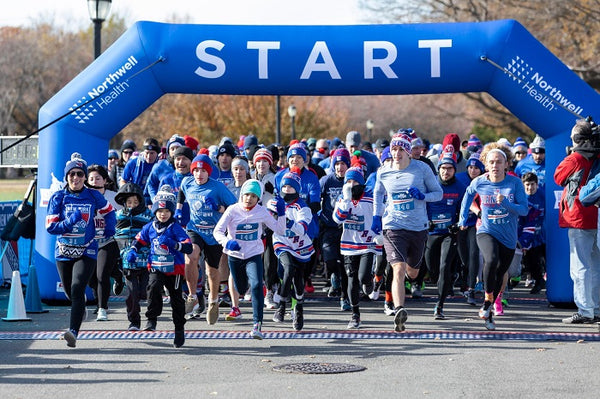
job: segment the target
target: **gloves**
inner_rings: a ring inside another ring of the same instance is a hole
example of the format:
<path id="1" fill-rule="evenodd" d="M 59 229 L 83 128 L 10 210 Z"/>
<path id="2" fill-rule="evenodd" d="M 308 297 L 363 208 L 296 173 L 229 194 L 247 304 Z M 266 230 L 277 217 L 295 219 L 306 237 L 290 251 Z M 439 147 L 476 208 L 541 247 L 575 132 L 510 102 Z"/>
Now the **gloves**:
<path id="1" fill-rule="evenodd" d="M 460 230 L 460 225 L 459 227 L 457 223 L 450 225 L 448 228 L 449 233 L 452 234 L 457 234 Z"/>
<path id="2" fill-rule="evenodd" d="M 68 224 L 71 226 L 75 225 L 78 222 L 83 219 L 81 211 L 78 209 L 71 213 L 70 215 L 67 220 L 68 220 Z"/>
<path id="3" fill-rule="evenodd" d="M 182 209 L 176 209 L 174 214 L 174 218 L 181 226 L 182 222 L 183 215 L 182 213 Z"/>
<path id="4" fill-rule="evenodd" d="M 237 241 L 235 240 L 230 240 L 226 243 L 225 248 L 232 251 L 237 251 L 241 249 L 241 247 Z"/>
<path id="5" fill-rule="evenodd" d="M 342 192 L 342 196 L 345 201 L 349 201 L 352 200 L 352 185 L 348 183 L 346 183 L 343 185 Z"/>
<path id="6" fill-rule="evenodd" d="M 276 212 L 278 216 L 284 216 L 285 214 L 285 207 L 286 205 L 284 200 L 280 197 L 276 197 Z"/>
<path id="7" fill-rule="evenodd" d="M 294 224 L 293 220 L 289 219 L 286 222 L 286 228 L 290 230 L 293 225 Z"/>
<path id="8" fill-rule="evenodd" d="M 436 226 L 434 222 L 430 220 L 429 222 L 428 229 L 429 232 L 433 232 L 435 230 Z"/>
<path id="9" fill-rule="evenodd" d="M 205 205 L 212 209 L 214 211 L 218 211 L 219 207 L 220 207 L 215 201 L 215 200 L 209 197 L 206 197 L 205 200 Z"/>
<path id="10" fill-rule="evenodd" d="M 169 249 L 174 250 L 176 249 L 177 243 L 176 241 L 164 235 L 162 235 L 158 238 L 158 242 L 160 245 L 164 245 L 168 247 Z"/>
<path id="11" fill-rule="evenodd" d="M 411 196 L 412 197 L 418 200 L 424 200 L 425 198 L 425 196 L 417 187 L 411 186 L 408 191 L 408 192 Z"/>
<path id="12" fill-rule="evenodd" d="M 274 188 L 273 184 L 269 181 L 265 183 L 264 187 L 265 191 L 271 194 L 275 193 L 274 192 Z"/>
<path id="13" fill-rule="evenodd" d="M 373 220 L 371 229 L 375 235 L 377 235 L 381 233 L 382 229 L 382 220 L 381 216 L 375 215 L 374 217 L 373 215 Z"/>
<path id="14" fill-rule="evenodd" d="M 137 251 L 133 248 L 132 248 L 128 251 L 126 259 L 128 263 L 133 263 L 136 261 L 137 257 Z"/>

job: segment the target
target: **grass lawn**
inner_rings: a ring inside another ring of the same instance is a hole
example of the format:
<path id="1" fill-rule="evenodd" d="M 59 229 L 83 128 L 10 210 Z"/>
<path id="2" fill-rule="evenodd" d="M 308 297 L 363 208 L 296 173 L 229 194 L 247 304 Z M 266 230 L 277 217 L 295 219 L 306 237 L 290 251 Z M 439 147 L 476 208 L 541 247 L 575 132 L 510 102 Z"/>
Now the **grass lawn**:
<path id="1" fill-rule="evenodd" d="M 22 179 L 4 179 L 0 180 L 0 201 L 5 201 L 22 200 L 24 197 L 28 188 L 30 181 L 27 177 Z"/>

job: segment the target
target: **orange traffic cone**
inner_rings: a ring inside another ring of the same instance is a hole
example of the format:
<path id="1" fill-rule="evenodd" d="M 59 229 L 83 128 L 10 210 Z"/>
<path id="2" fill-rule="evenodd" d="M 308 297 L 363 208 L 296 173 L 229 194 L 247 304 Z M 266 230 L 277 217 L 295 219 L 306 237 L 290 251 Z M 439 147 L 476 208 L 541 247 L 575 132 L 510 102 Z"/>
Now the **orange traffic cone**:
<path id="1" fill-rule="evenodd" d="M 19 271 L 13 271 L 9 301 L 7 317 L 1 319 L 4 321 L 31 321 L 32 319 L 27 317 L 25 309 L 24 299 L 22 290 L 22 286 Z"/>

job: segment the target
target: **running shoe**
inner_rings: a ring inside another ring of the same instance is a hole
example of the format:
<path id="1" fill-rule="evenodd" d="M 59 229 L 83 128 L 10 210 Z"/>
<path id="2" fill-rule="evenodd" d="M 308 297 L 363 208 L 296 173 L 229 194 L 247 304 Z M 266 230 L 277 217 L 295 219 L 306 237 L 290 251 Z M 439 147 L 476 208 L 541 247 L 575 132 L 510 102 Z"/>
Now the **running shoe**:
<path id="1" fill-rule="evenodd" d="M 393 303 L 389 302 L 385 302 L 384 305 L 384 314 L 386 314 L 388 316 L 394 316 L 395 314 L 394 306 Z"/>
<path id="2" fill-rule="evenodd" d="M 198 299 L 197 295 L 188 295 L 185 302 L 185 313 L 191 313 L 193 310 L 195 305 L 198 304 Z"/>
<path id="3" fill-rule="evenodd" d="M 308 293 L 314 293 L 315 289 L 310 278 L 309 277 L 306 281 L 305 286 L 305 292 Z"/>
<path id="4" fill-rule="evenodd" d="M 229 290 L 227 290 L 227 291 L 221 294 L 219 294 L 218 305 L 218 307 L 223 307 L 230 308 L 231 306 L 231 298 Z"/>
<path id="5" fill-rule="evenodd" d="M 138 323 L 130 323 L 129 328 L 128 326 L 128 331 L 139 331 L 140 329 L 140 324 Z"/>
<path id="6" fill-rule="evenodd" d="M 484 320 L 484 325 L 486 329 L 492 331 L 496 329 L 495 323 L 494 323 L 492 314 L 490 314 L 488 318 Z"/>
<path id="7" fill-rule="evenodd" d="M 380 290 L 383 283 L 383 278 L 380 278 L 378 282 L 376 277 L 374 277 L 373 282 L 373 291 L 370 296 L 369 294 L 370 299 L 375 301 L 379 299 L 380 294 Z"/>
<path id="8" fill-rule="evenodd" d="M 399 307 L 395 309 L 394 321 L 394 329 L 396 332 L 400 332 L 405 331 L 405 324 L 408 315 L 406 310 L 402 307 Z"/>
<path id="9" fill-rule="evenodd" d="M 148 320 L 144 328 L 144 331 L 155 331 L 157 326 L 157 321 L 155 320 Z"/>
<path id="10" fill-rule="evenodd" d="M 107 309 L 101 308 L 99 308 L 97 313 L 97 317 L 96 320 L 99 321 L 106 321 L 108 320 L 107 313 Z"/>
<path id="11" fill-rule="evenodd" d="M 492 311 L 492 306 L 491 305 L 486 309 L 482 306 L 479 311 L 479 318 L 484 319 L 484 320 L 489 318 Z"/>
<path id="12" fill-rule="evenodd" d="M 501 296 L 499 296 L 494 303 L 494 314 L 497 316 L 502 316 L 504 315 L 503 308 L 502 300 Z"/>
<path id="13" fill-rule="evenodd" d="M 274 301 L 274 294 L 272 290 L 268 290 L 266 295 L 265 298 L 265 308 L 268 309 L 276 309 L 277 305 Z"/>
<path id="14" fill-rule="evenodd" d="M 75 330 L 71 329 L 69 330 L 68 330 L 63 334 L 62 339 L 66 341 L 67 346 L 72 348 L 76 347 L 77 336 L 77 332 Z"/>
<path id="15" fill-rule="evenodd" d="M 281 323 L 284 321 L 285 311 L 285 303 L 282 305 L 281 302 L 279 306 L 276 310 L 273 316 L 273 321 L 277 323 Z"/>
<path id="16" fill-rule="evenodd" d="M 348 299 L 342 298 L 340 298 L 340 309 L 343 311 L 349 311 L 352 309 Z"/>
<path id="17" fill-rule="evenodd" d="M 434 309 L 434 319 L 439 320 L 444 320 L 445 318 L 442 307 L 441 307 L 438 305 L 436 305 Z"/>
<path id="18" fill-rule="evenodd" d="M 293 327 L 295 331 L 301 331 L 303 328 L 304 323 L 303 312 L 303 305 L 301 304 L 297 304 L 294 310 L 293 314 L 293 318 L 292 323 L 293 321 Z"/>
<path id="19" fill-rule="evenodd" d="M 525 282 L 525 286 L 526 288 L 530 288 L 534 286 L 535 282 L 535 280 L 533 279 L 527 278 Z"/>
<path id="20" fill-rule="evenodd" d="M 361 324 L 360 316 L 357 314 L 353 314 L 347 326 L 347 329 L 359 329 Z"/>
<path id="21" fill-rule="evenodd" d="M 562 323 L 567 324 L 590 324 L 594 322 L 594 318 L 586 317 L 577 312 L 578 313 L 575 313 L 571 316 L 567 318 L 562 319 Z"/>
<path id="22" fill-rule="evenodd" d="M 211 302 L 208 307 L 208 310 L 206 316 L 207 323 L 210 325 L 214 325 L 218 320 L 219 312 L 219 307 L 217 302 Z"/>
<path id="23" fill-rule="evenodd" d="M 411 292 L 412 298 L 421 298 L 423 297 L 423 293 L 420 287 L 416 283 L 412 283 L 411 286 L 410 290 Z"/>
<path id="24" fill-rule="evenodd" d="M 262 340 L 264 337 L 263 332 L 262 334 L 261 329 L 262 323 L 260 322 L 256 322 L 258 323 L 254 323 L 253 326 L 252 330 L 250 334 L 253 339 Z"/>
<path id="25" fill-rule="evenodd" d="M 335 298 L 340 297 L 341 293 L 341 289 L 339 288 L 335 288 L 334 286 L 330 286 L 328 290 L 328 297 L 333 298 Z"/>
<path id="26" fill-rule="evenodd" d="M 371 278 L 368 282 L 368 284 L 363 284 L 362 286 L 362 290 L 364 294 L 370 298 L 372 294 L 374 291 L 374 285 L 372 280 Z"/>
<path id="27" fill-rule="evenodd" d="M 239 307 L 232 307 L 232 308 L 229 314 L 226 315 L 225 320 L 228 321 L 233 321 L 238 320 L 242 318 L 242 315 L 240 310 Z"/>
<path id="28" fill-rule="evenodd" d="M 475 290 L 471 289 L 469 289 L 466 295 L 467 300 L 467 304 L 474 306 L 476 306 Z"/>
<path id="29" fill-rule="evenodd" d="M 476 293 L 477 292 L 483 293 L 484 291 L 484 287 L 482 282 L 477 282 L 474 289 Z"/>

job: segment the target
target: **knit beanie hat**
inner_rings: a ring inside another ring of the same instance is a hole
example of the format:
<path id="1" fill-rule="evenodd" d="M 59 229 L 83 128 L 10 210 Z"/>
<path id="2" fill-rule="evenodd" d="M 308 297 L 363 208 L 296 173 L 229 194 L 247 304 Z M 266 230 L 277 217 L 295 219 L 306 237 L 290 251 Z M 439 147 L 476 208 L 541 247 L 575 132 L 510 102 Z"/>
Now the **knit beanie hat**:
<path id="1" fill-rule="evenodd" d="M 83 160 L 81 154 L 74 152 L 71 156 L 70 160 L 66 162 L 64 170 L 64 178 L 66 182 L 67 178 L 70 171 L 77 168 L 82 170 L 86 179 L 87 179 L 87 161 Z"/>
<path id="2" fill-rule="evenodd" d="M 512 145 L 508 139 L 504 138 L 500 138 L 497 142 L 499 144 L 507 146 L 508 148 L 512 148 Z"/>
<path id="3" fill-rule="evenodd" d="M 545 141 L 541 136 L 537 135 L 536 136 L 530 146 L 531 150 L 535 153 L 540 152 L 544 152 L 539 150 L 545 150 Z"/>
<path id="4" fill-rule="evenodd" d="M 253 157 L 253 163 L 255 163 L 259 160 L 266 160 L 271 166 L 273 163 L 273 158 L 272 154 L 268 149 L 262 148 L 256 151 Z"/>
<path id="5" fill-rule="evenodd" d="M 409 155 L 411 152 L 411 137 L 405 133 L 404 129 L 400 129 L 392 138 L 391 140 L 390 147 L 398 146 L 402 147 Z"/>
<path id="6" fill-rule="evenodd" d="M 243 183 L 241 188 L 240 191 L 240 201 L 244 194 L 249 193 L 256 195 L 259 199 L 262 197 L 262 185 L 258 180 L 254 179 L 248 179 Z"/>
<path id="7" fill-rule="evenodd" d="M 527 144 L 523 138 L 519 137 L 515 140 L 515 141 L 513 145 L 513 149 L 517 147 L 523 147 L 527 148 Z"/>
<path id="8" fill-rule="evenodd" d="M 472 154 L 471 154 L 470 158 L 467 161 L 467 167 L 470 166 L 474 166 L 480 169 L 481 173 L 485 173 L 485 168 L 484 164 L 480 161 L 480 152 L 476 152 Z"/>
<path id="9" fill-rule="evenodd" d="M 176 201 L 175 195 L 173 193 L 171 186 L 167 185 L 162 185 L 159 190 L 153 199 L 152 209 L 151 210 L 154 215 L 158 210 L 163 209 L 168 209 L 172 215 L 175 213 Z"/>
<path id="10" fill-rule="evenodd" d="M 229 143 L 224 143 L 224 144 L 220 146 L 217 155 L 217 157 L 223 154 L 227 154 L 231 156 L 233 159 L 237 154 L 237 152 L 233 144 Z"/>
<path id="11" fill-rule="evenodd" d="M 290 147 L 288 151 L 287 156 L 288 160 L 291 156 L 295 155 L 299 155 L 303 158 L 305 163 L 307 160 L 307 154 L 306 150 L 302 144 L 298 143 L 291 146 Z"/>
<path id="12" fill-rule="evenodd" d="M 467 150 L 471 152 L 475 152 L 479 150 L 478 149 L 482 148 L 482 144 L 480 139 L 474 134 L 471 134 L 467 143 Z"/>
<path id="13" fill-rule="evenodd" d="M 388 146 L 383 149 L 380 158 L 380 162 L 382 163 L 388 159 L 391 159 L 390 147 Z"/>
<path id="14" fill-rule="evenodd" d="M 460 151 L 460 139 L 458 135 L 454 133 L 448 133 L 444 138 L 442 144 L 442 148 L 446 148 L 449 143 L 453 146 L 454 152 L 456 152 Z"/>
<path id="15" fill-rule="evenodd" d="M 193 150 L 186 146 L 180 146 L 180 147 L 176 149 L 173 155 L 173 159 L 174 159 L 178 156 L 184 156 L 190 160 L 191 162 L 194 158 L 194 155 Z"/>
<path id="16" fill-rule="evenodd" d="M 283 191 L 282 190 L 283 186 L 288 185 L 294 188 L 297 193 L 300 193 L 301 184 L 300 175 L 300 170 L 296 168 L 292 168 L 290 171 L 286 172 L 280 182 L 279 192 Z"/>
<path id="17" fill-rule="evenodd" d="M 108 154 L 108 159 L 119 159 L 119 155 L 117 150 L 113 149 L 109 149 Z"/>
<path id="18" fill-rule="evenodd" d="M 193 137 L 186 135 L 184 136 L 184 140 L 185 146 L 186 146 L 194 151 L 194 152 L 198 150 L 199 142 L 198 140 Z"/>
<path id="19" fill-rule="evenodd" d="M 346 167 L 350 167 L 350 156 L 349 151 L 345 148 L 339 148 L 334 151 L 331 161 L 331 165 L 334 166 L 338 162 L 343 162 L 348 166 Z"/>
<path id="20" fill-rule="evenodd" d="M 121 152 L 126 149 L 131 149 L 132 151 L 136 151 L 136 145 L 134 141 L 128 139 L 123 142 L 120 149 L 121 151 Z"/>
<path id="21" fill-rule="evenodd" d="M 209 156 L 204 154 L 198 154 L 193 160 L 190 169 L 193 172 L 196 168 L 200 168 L 205 170 L 207 171 L 209 176 L 212 174 L 213 166 L 212 162 Z"/>
<path id="22" fill-rule="evenodd" d="M 448 145 L 447 145 L 444 151 L 439 158 L 438 166 L 437 167 L 439 171 L 440 166 L 445 164 L 449 164 L 453 166 L 456 171 L 457 164 L 456 166 L 456 154 L 454 153 L 454 149 L 452 145 L 450 144 Z"/>
<path id="23" fill-rule="evenodd" d="M 249 166 L 248 162 L 245 158 L 239 157 L 237 157 L 233 159 L 231 166 L 232 170 L 235 167 L 239 167 L 239 166 L 243 167 L 246 171 L 248 174 L 249 170 Z"/>
<path id="24" fill-rule="evenodd" d="M 258 140 L 256 136 L 254 135 L 248 135 L 244 140 L 243 148 L 246 149 L 250 148 L 253 145 L 257 146 L 258 144 Z"/>
<path id="25" fill-rule="evenodd" d="M 185 145 L 185 141 L 184 138 L 176 134 L 172 135 L 167 142 L 166 146 L 167 150 L 167 154 L 172 145 L 183 146 Z"/>
<path id="26" fill-rule="evenodd" d="M 365 181 L 363 173 L 361 167 L 350 167 L 346 172 L 344 179 L 344 183 L 348 183 L 348 180 L 353 180 L 357 182 L 358 184 L 363 185 L 365 184 Z"/>

